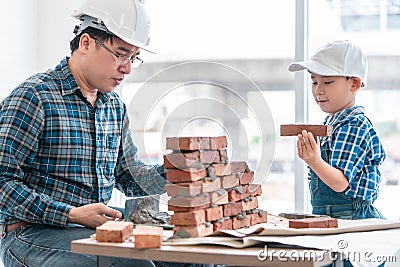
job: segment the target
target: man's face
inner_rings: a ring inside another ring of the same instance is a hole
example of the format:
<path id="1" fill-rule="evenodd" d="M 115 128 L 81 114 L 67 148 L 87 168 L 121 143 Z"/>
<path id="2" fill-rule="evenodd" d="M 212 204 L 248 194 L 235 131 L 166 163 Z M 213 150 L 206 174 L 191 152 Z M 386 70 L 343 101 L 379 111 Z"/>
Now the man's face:
<path id="1" fill-rule="evenodd" d="M 131 63 L 130 59 L 138 55 L 140 50 L 138 47 L 131 45 L 124 41 L 118 38 L 114 38 L 112 42 L 109 40 L 103 43 L 92 38 L 90 38 L 91 48 L 86 56 L 84 74 L 85 72 L 85 78 L 89 87 L 89 90 L 96 90 L 107 93 L 114 91 L 117 86 L 121 84 L 126 75 L 131 73 Z"/>

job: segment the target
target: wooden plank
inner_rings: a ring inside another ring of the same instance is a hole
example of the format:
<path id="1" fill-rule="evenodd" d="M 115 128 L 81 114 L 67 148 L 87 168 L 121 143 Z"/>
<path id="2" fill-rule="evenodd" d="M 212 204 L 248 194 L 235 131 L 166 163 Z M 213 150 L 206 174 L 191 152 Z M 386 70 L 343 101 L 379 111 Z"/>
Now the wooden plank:
<path id="1" fill-rule="evenodd" d="M 318 250 L 312 250 L 316 253 L 310 253 L 310 249 L 295 249 L 298 255 L 305 255 L 305 250 L 311 256 L 315 256 L 315 259 L 296 259 L 288 257 L 283 260 L 281 254 L 274 254 L 262 261 L 258 259 L 260 252 L 263 248 L 255 247 L 242 248 L 238 249 L 227 247 L 212 245 L 203 245 L 199 246 L 193 245 L 186 245 L 174 246 L 164 245 L 160 248 L 142 249 L 134 249 L 134 242 L 112 243 L 98 242 L 93 239 L 88 238 L 84 239 L 72 241 L 71 246 L 72 252 L 102 256 L 152 260 L 157 261 L 165 261 L 176 262 L 179 258 L 179 262 L 194 263 L 215 264 L 235 266 L 260 266 L 283 267 L 305 267 L 324 266 L 330 264 L 335 257 L 330 252 Z M 286 251 L 288 255 L 293 255 L 293 248 L 278 248 L 279 251 Z"/>

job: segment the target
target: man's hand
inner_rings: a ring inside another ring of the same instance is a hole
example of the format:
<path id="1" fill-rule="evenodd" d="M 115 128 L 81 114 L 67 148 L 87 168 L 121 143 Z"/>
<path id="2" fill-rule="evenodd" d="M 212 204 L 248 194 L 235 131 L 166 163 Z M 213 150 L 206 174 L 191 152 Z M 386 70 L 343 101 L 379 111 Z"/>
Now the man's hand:
<path id="1" fill-rule="evenodd" d="M 110 208 L 105 205 L 101 203 L 96 203 L 94 204 L 89 204 L 84 206 L 73 208 L 70 212 L 68 218 L 68 222 L 78 224 L 92 228 L 96 228 L 96 227 L 101 225 L 107 221 L 113 220 L 118 220 L 122 218 L 122 213 L 114 209 Z"/>

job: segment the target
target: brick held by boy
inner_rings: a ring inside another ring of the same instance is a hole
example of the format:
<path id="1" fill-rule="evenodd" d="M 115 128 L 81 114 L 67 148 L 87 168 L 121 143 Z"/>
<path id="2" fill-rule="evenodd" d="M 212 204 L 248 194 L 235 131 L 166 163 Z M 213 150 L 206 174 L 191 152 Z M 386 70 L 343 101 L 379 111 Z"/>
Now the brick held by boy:
<path id="1" fill-rule="evenodd" d="M 331 136 L 333 130 L 331 126 L 327 125 L 323 125 L 303 124 L 282 124 L 284 125 L 280 125 L 280 135 L 283 136 L 296 136 L 302 133 L 303 130 L 305 130 L 312 133 L 314 137 L 319 136 Z"/>

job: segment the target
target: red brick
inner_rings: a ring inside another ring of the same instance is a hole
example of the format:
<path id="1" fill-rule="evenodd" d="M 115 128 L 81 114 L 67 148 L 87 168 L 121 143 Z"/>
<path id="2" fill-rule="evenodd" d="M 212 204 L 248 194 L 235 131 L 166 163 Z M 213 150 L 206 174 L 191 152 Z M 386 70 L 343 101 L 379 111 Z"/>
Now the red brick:
<path id="1" fill-rule="evenodd" d="M 292 228 L 336 228 L 338 227 L 338 223 L 337 219 L 328 217 L 321 217 L 319 218 L 313 218 L 297 219 L 289 220 L 289 227 Z"/>
<path id="2" fill-rule="evenodd" d="M 250 183 L 249 188 L 250 195 L 254 197 L 255 196 L 261 196 L 262 194 L 262 189 L 260 184 L 251 184 Z"/>
<path id="3" fill-rule="evenodd" d="M 239 185 L 239 180 L 237 175 L 235 174 L 230 174 L 232 175 L 222 176 L 221 179 L 221 186 L 226 189 L 234 187 Z"/>
<path id="4" fill-rule="evenodd" d="M 250 196 L 249 187 L 248 185 L 244 185 L 242 186 L 238 186 L 233 188 L 229 191 L 228 192 L 228 200 L 231 202 L 236 202 Z"/>
<path id="5" fill-rule="evenodd" d="M 234 203 L 230 203 L 223 205 L 224 216 L 226 217 L 235 216 L 243 212 L 242 207 L 242 203 L 240 202 L 232 202 Z"/>
<path id="6" fill-rule="evenodd" d="M 267 221 L 268 216 L 266 211 L 256 209 L 255 211 L 254 209 L 254 213 L 248 214 L 251 218 L 251 225 L 255 225 L 261 223 L 266 223 Z"/>
<path id="7" fill-rule="evenodd" d="M 142 226 L 138 225 L 133 231 L 133 234 L 134 238 L 135 248 L 157 248 L 161 247 L 163 235 L 163 228 L 161 227 L 149 226 Z"/>
<path id="8" fill-rule="evenodd" d="M 203 182 L 201 181 L 195 181 L 195 182 L 175 183 L 176 184 L 170 183 L 165 184 L 165 189 L 168 195 L 173 197 L 178 196 L 192 196 L 201 194 Z"/>
<path id="9" fill-rule="evenodd" d="M 226 149 L 221 149 L 223 150 L 219 150 L 220 158 L 221 162 L 223 163 L 228 162 L 228 154 Z"/>
<path id="10" fill-rule="evenodd" d="M 241 203 L 242 203 L 242 207 L 243 211 L 252 210 L 258 207 L 258 201 L 257 197 L 253 197 L 249 198 L 245 198 Z"/>
<path id="11" fill-rule="evenodd" d="M 127 238 L 131 236 L 133 228 L 133 224 L 134 223 L 130 222 L 108 221 L 106 222 L 100 226 L 96 227 L 96 240 L 100 242 L 120 242 L 118 243 L 124 242 Z"/>
<path id="12" fill-rule="evenodd" d="M 186 153 L 176 152 L 168 154 L 167 154 L 163 156 L 164 160 L 164 168 L 169 169 L 174 168 L 179 169 L 183 169 L 187 168 L 192 167 L 199 169 L 204 168 L 201 163 L 200 160 L 200 152 L 198 151 L 194 151 Z"/>
<path id="13" fill-rule="evenodd" d="M 302 130 L 307 130 L 305 131 L 310 132 L 315 136 L 331 136 L 332 134 L 332 127 L 327 125 L 321 125 L 301 124 L 287 124 L 285 125 L 281 125 L 280 128 L 280 135 L 283 136 L 296 136 L 299 134 L 301 134 Z"/>
<path id="14" fill-rule="evenodd" d="M 218 220 L 222 218 L 223 216 L 223 211 L 222 206 L 217 206 L 215 207 L 211 207 L 206 209 L 205 212 L 205 220 L 209 222 Z"/>
<path id="15" fill-rule="evenodd" d="M 200 159 L 201 163 L 205 164 L 220 163 L 221 163 L 220 153 L 216 150 L 202 150 L 204 151 L 200 151 Z"/>
<path id="16" fill-rule="evenodd" d="M 206 137 L 167 137 L 166 140 L 166 149 L 170 149 L 176 151 L 192 151 L 197 150 L 210 149 L 210 139 Z"/>
<path id="17" fill-rule="evenodd" d="M 232 161 L 234 162 L 230 162 L 231 170 L 232 173 L 241 173 L 248 172 L 249 170 L 247 163 L 243 161 Z"/>
<path id="18" fill-rule="evenodd" d="M 254 180 L 254 171 L 252 171 L 243 173 L 239 176 L 240 178 L 239 177 L 239 182 L 241 185 L 248 184 L 252 183 Z"/>
<path id="19" fill-rule="evenodd" d="M 215 191 L 210 193 L 211 201 L 212 204 L 215 205 L 221 205 L 226 204 L 229 202 L 228 199 L 228 193 L 226 190 L 222 189 Z"/>
<path id="20" fill-rule="evenodd" d="M 213 229 L 214 231 L 225 230 L 232 230 L 233 228 L 232 219 L 228 217 L 225 217 L 213 222 Z"/>
<path id="21" fill-rule="evenodd" d="M 246 213 L 242 213 L 232 218 L 232 226 L 233 230 L 236 230 L 242 228 L 249 227 L 250 225 L 250 220 L 251 219 L 247 218 Z"/>
<path id="22" fill-rule="evenodd" d="M 199 195 L 191 197 L 177 197 L 171 198 L 168 202 L 171 206 L 186 207 L 194 207 L 201 206 L 205 205 L 210 204 L 210 195 L 206 194 L 201 194 L 203 195 Z"/>
<path id="23" fill-rule="evenodd" d="M 216 137 L 210 137 L 210 149 L 213 150 L 219 150 L 227 147 L 227 140 L 226 136 L 220 136 Z"/>
<path id="24" fill-rule="evenodd" d="M 198 169 L 191 169 L 191 168 L 186 170 L 172 169 L 168 169 L 166 173 L 167 179 L 167 181 L 174 183 L 185 182 L 197 181 L 207 176 L 207 173 L 206 169 L 196 170 Z"/>
<path id="25" fill-rule="evenodd" d="M 216 191 L 220 189 L 221 187 L 221 180 L 220 178 L 216 178 L 212 180 L 210 177 L 206 177 L 205 180 L 202 185 L 202 192 L 205 193 Z"/>
<path id="26" fill-rule="evenodd" d="M 205 222 L 205 210 L 194 210 L 196 211 L 182 212 L 174 212 L 174 213 L 171 217 L 170 223 L 173 225 L 197 225 L 201 224 Z"/>
<path id="27" fill-rule="evenodd" d="M 175 226 L 174 229 L 174 235 L 175 235 L 179 237 L 188 237 L 186 238 L 193 237 L 199 237 L 211 235 L 213 232 L 213 226 L 210 224 L 199 224 L 201 225 L 191 226 Z"/>
<path id="28" fill-rule="evenodd" d="M 211 168 L 214 175 L 219 176 L 231 175 L 232 174 L 231 169 L 231 167 L 229 163 L 227 164 L 214 164 L 210 166 L 213 168 Z"/>

